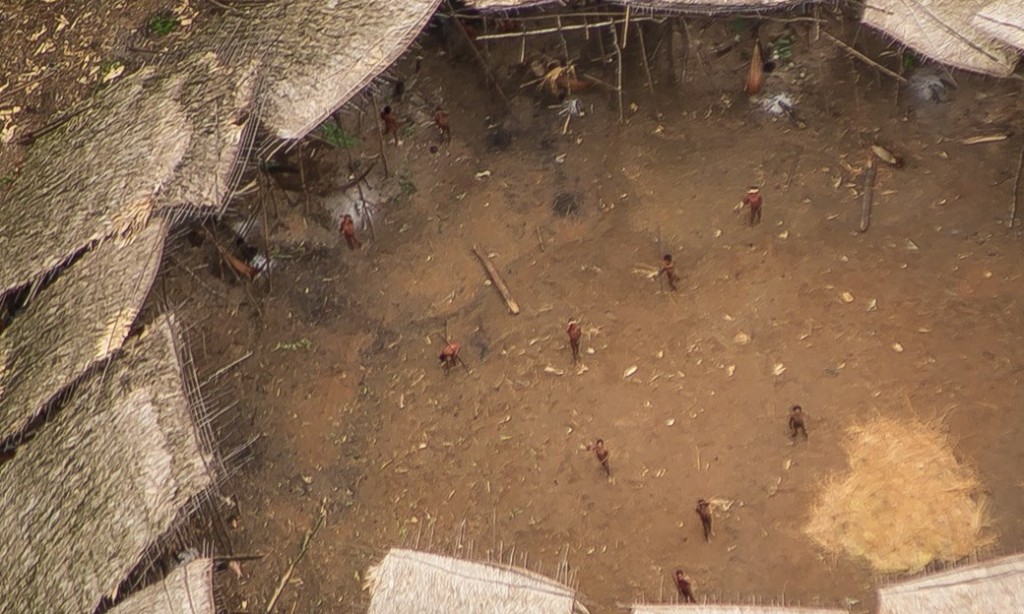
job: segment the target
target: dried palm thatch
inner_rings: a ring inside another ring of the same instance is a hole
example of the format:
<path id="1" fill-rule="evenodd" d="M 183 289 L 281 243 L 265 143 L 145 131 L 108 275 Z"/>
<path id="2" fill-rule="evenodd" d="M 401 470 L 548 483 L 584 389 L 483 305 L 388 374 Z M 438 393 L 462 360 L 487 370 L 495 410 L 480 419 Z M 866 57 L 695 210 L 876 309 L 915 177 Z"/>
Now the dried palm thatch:
<path id="1" fill-rule="evenodd" d="M 932 574 L 879 589 L 879 614 L 959 614 L 967 612 L 1005 613 L 1014 612 L 1024 612 L 1024 555 L 1016 555 L 939 573 Z"/>
<path id="2" fill-rule="evenodd" d="M 903 44 L 939 62 L 967 70 L 1003 77 L 1011 74 L 1018 60 L 1018 54 L 1011 48 L 972 24 L 973 17 L 991 0 L 866 0 L 863 18 L 864 23 L 898 40 Z"/>
<path id="3" fill-rule="evenodd" d="M 107 358 L 121 346 L 150 290 L 161 260 L 167 228 L 166 222 L 156 218 L 128 241 L 108 241 L 86 254 L 62 274 L 18 315 L 11 326 L 0 338 L 0 440 L 18 434 L 62 390 L 78 378 L 92 365 Z"/>
<path id="4" fill-rule="evenodd" d="M 1017 0 L 998 0 L 983 7 L 976 15 L 971 23 L 991 35 L 1019 49 L 1024 49 L 1024 4 Z"/>
<path id="5" fill-rule="evenodd" d="M 436 9 L 440 0 L 359 0 L 280 0 L 234 16 L 220 29 L 217 37 L 208 43 L 213 48 L 224 49 L 235 56 L 260 58 L 261 64 L 261 113 L 263 121 L 274 135 L 283 139 L 296 139 L 304 136 L 376 78 L 409 47 Z"/>
<path id="6" fill-rule="evenodd" d="M 469 0 L 466 4 L 471 7 L 484 11 L 493 10 L 521 9 L 555 3 L 559 0 Z"/>
<path id="7" fill-rule="evenodd" d="M 841 609 L 811 608 L 776 606 L 746 605 L 734 605 L 706 604 L 704 605 L 634 605 L 631 610 L 631 614 L 845 614 L 848 610 Z"/>
<path id="8" fill-rule="evenodd" d="M 0 587 L 0 612 L 92 613 L 103 595 L 113 595 L 122 579 L 138 563 L 146 548 L 172 525 L 181 506 L 210 486 L 212 479 L 198 441 L 183 389 L 169 317 L 161 317 L 106 370 L 86 379 L 59 414 L 41 429 L 36 438 L 19 447 L 15 457 L 0 466 L 0 490 L 18 494 L 0 508 Z"/>
<path id="9" fill-rule="evenodd" d="M 180 74 L 183 80 L 178 97 L 187 119 L 182 128 L 187 134 L 189 145 L 176 168 L 174 174 L 157 196 L 156 206 L 181 206 L 223 209 L 227 204 L 232 191 L 237 184 L 243 165 L 237 163 L 250 146 L 257 122 L 249 120 L 258 81 L 256 60 L 227 63 L 212 51 L 186 56 L 179 66 L 164 68 Z"/>
<path id="10" fill-rule="evenodd" d="M 184 128 L 188 116 L 177 98 L 185 79 L 179 74 L 161 79 L 154 69 L 142 69 L 86 102 L 64 126 L 40 138 L 31 149 L 23 171 L 0 204 L 0 251 L 4 264 L 0 269 L 0 292 L 25 284 L 54 269 L 86 246 L 113 236 L 125 236 L 147 224 L 158 191 L 168 182 L 189 147 L 190 133 Z"/>
<path id="11" fill-rule="evenodd" d="M 876 571 L 888 573 L 920 570 L 933 561 L 956 561 L 993 542 L 986 530 L 986 507 L 979 483 L 973 472 L 958 463 L 944 434 L 933 424 L 878 417 L 869 423 L 851 428 L 845 445 L 850 469 L 844 476 L 831 476 L 814 509 L 805 532 L 827 550 L 866 558 Z"/>
<path id="12" fill-rule="evenodd" d="M 544 576 L 514 567 L 485 563 L 473 563 L 445 556 L 405 549 L 391 549 L 381 562 L 368 570 L 364 586 L 372 596 L 368 614 L 446 614 L 452 612 L 463 614 L 564 614 L 585 613 L 586 609 L 577 602 L 574 590 Z"/>
<path id="13" fill-rule="evenodd" d="M 143 589 L 108 611 L 108 614 L 212 614 L 216 611 L 213 593 L 212 572 L 213 561 L 208 558 L 200 558 L 179 566 L 161 581 Z"/>

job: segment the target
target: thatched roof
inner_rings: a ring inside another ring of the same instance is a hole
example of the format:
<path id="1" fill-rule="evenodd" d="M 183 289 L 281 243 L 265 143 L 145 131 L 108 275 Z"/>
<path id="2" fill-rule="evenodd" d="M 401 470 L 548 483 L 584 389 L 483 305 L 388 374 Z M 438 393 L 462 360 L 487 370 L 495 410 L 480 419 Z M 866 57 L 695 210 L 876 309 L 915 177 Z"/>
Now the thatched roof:
<path id="1" fill-rule="evenodd" d="M 576 602 L 574 590 L 539 574 L 508 566 L 469 562 L 445 556 L 403 549 L 391 549 L 381 562 L 367 570 L 366 585 L 372 596 L 368 614 L 447 614 L 453 612 L 464 614 L 570 614 L 587 611 Z"/>
<path id="2" fill-rule="evenodd" d="M 154 209 L 163 206 L 223 207 L 239 170 L 236 160 L 255 124 L 247 121 L 257 82 L 255 61 L 228 64 L 209 53 L 196 54 L 177 65 L 145 68 L 122 79 L 72 111 L 68 123 L 39 139 L 31 148 L 24 169 L 0 204 L 0 292 L 34 281 L 92 243 L 126 235 L 144 226 Z"/>
<path id="3" fill-rule="evenodd" d="M 212 560 L 208 558 L 200 558 L 180 566 L 161 581 L 143 589 L 108 611 L 108 614 L 215 614 L 215 607 L 212 580 Z"/>
<path id="4" fill-rule="evenodd" d="M 983 7 L 974 18 L 972 23 L 985 32 L 1003 41 L 1020 49 L 1024 49 L 1024 4 L 1019 0 L 998 0 Z"/>
<path id="5" fill-rule="evenodd" d="M 879 614 L 960 614 L 968 612 L 1001 613 L 1024 612 L 1024 555 L 1016 555 L 944 572 L 932 574 L 879 589 Z"/>
<path id="6" fill-rule="evenodd" d="M 261 18 L 267 48 L 257 50 L 264 57 L 261 72 L 264 83 L 262 95 L 262 118 L 269 129 L 279 138 L 288 139 L 300 138 L 312 130 L 338 108 L 347 102 L 394 62 L 411 44 L 437 8 L 440 0 L 292 0 L 262 9 L 265 17 Z"/>
<path id="7" fill-rule="evenodd" d="M 178 66 L 164 68 L 180 73 L 183 80 L 178 98 L 187 118 L 182 128 L 187 134 L 189 146 L 175 170 L 174 175 L 160 192 L 157 199 L 157 206 L 181 206 L 224 208 L 240 173 L 239 157 L 248 147 L 257 122 L 250 120 L 258 79 L 256 61 L 229 62 L 212 52 L 188 55 Z"/>
<path id="8" fill-rule="evenodd" d="M 864 23 L 892 37 L 921 54 L 943 63 L 967 70 L 1003 77 L 1011 74 L 1018 60 L 1018 54 L 1011 48 L 972 24 L 974 16 L 992 0 L 866 0 L 863 18 Z"/>
<path id="9" fill-rule="evenodd" d="M 847 610 L 839 609 L 790 607 L 778 606 L 735 605 L 707 604 L 703 605 L 634 605 L 631 610 L 631 614 L 847 614 Z"/>
<path id="10" fill-rule="evenodd" d="M 124 236 L 144 226 L 151 212 L 156 195 L 171 177 L 189 147 L 190 132 L 186 130 L 187 114 L 176 98 L 185 80 L 179 75 L 160 79 L 152 68 L 128 76 L 88 101 L 64 126 L 41 138 L 31 147 L 24 169 L 0 203 L 0 281 L 0 292 L 29 282 L 50 271 L 90 244 L 113 236 Z"/>
<path id="11" fill-rule="evenodd" d="M 83 256 L 26 306 L 0 338 L 0 439 L 4 439 L 21 431 L 53 397 L 84 373 L 89 367 L 107 358 L 121 346 L 150 290 L 161 261 L 167 225 L 163 220 L 155 219 L 128 241 L 108 241 Z"/>
<path id="12" fill-rule="evenodd" d="M 554 4 L 559 0 L 469 0 L 465 3 L 471 7 L 481 10 L 496 10 L 519 9 L 548 4 Z"/>
<path id="13" fill-rule="evenodd" d="M 93 612 L 102 596 L 112 594 L 154 540 L 171 527 L 181 507 L 212 483 L 197 437 L 183 389 L 169 318 L 162 317 L 148 327 L 144 336 L 128 345 L 124 355 L 82 383 L 66 406 L 32 440 L 18 447 L 15 457 L 0 466 L 0 491 L 9 495 L 0 510 L 0 612 L 46 612 L 52 614 Z"/>

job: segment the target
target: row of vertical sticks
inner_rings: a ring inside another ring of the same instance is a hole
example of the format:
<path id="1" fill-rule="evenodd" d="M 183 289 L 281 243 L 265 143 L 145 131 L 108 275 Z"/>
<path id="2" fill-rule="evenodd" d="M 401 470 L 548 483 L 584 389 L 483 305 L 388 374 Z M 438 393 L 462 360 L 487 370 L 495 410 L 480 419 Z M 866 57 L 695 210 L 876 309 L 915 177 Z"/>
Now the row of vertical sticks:
<path id="1" fill-rule="evenodd" d="M 635 28 L 648 87 L 653 100 L 654 94 L 654 83 L 642 23 L 660 21 L 653 17 L 638 17 L 631 15 L 631 8 L 628 4 L 623 12 L 602 12 L 572 13 L 572 17 L 581 19 L 582 23 L 563 25 L 562 16 L 527 16 L 507 18 L 511 21 L 526 22 L 537 20 L 555 20 L 556 25 L 539 29 L 492 33 L 471 37 L 460 20 L 465 16 L 458 16 L 448 2 L 449 16 L 466 39 L 475 56 L 506 108 L 510 107 L 509 98 L 501 87 L 490 64 L 474 43 L 500 39 L 520 38 L 520 61 L 525 63 L 526 47 L 526 38 L 557 33 L 560 39 L 566 65 L 572 62 L 565 37 L 566 32 L 582 30 L 588 41 L 592 30 L 610 29 L 614 57 L 616 64 L 616 84 L 611 85 L 590 77 L 616 93 L 619 122 L 624 120 L 623 85 L 623 50 L 628 46 L 631 23 Z M 597 40 L 603 61 L 608 57 L 603 37 L 598 35 Z M 663 44 L 665 35 L 656 48 Z"/>

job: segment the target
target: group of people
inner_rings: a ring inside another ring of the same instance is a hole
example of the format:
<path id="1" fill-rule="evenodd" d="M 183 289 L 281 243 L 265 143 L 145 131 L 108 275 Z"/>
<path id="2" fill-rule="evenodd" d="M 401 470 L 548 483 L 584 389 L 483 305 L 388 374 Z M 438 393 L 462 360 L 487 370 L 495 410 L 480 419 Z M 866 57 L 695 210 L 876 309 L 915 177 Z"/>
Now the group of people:
<path id="1" fill-rule="evenodd" d="M 748 189 L 742 202 L 736 209 L 749 208 L 749 224 L 753 226 L 760 223 L 762 215 L 763 198 L 757 186 Z M 459 364 L 465 365 L 459 356 L 461 346 L 457 341 L 447 341 L 438 357 L 445 373 Z M 695 512 L 700 520 L 705 540 L 710 542 L 713 534 L 711 503 L 701 497 L 697 502 Z M 801 405 L 793 405 L 787 422 L 792 440 L 801 434 L 806 440 L 807 434 L 805 417 Z M 673 576 L 680 600 L 685 603 L 696 603 L 692 583 L 682 569 L 676 569 Z M 611 478 L 610 453 L 603 439 L 598 438 L 593 443 L 586 446 L 587 450 L 593 452 L 599 465 L 607 477 Z M 583 332 L 580 323 L 574 319 L 569 319 L 566 330 L 573 361 L 578 363 L 580 356 L 580 344 Z M 675 270 L 672 254 L 664 254 L 657 276 L 665 276 L 672 291 L 677 290 L 680 279 Z"/>
<path id="2" fill-rule="evenodd" d="M 349 249 L 354 250 L 361 249 L 362 243 L 356 236 L 354 218 L 349 214 L 343 214 L 340 219 L 339 230 L 343 236 Z M 384 127 L 384 135 L 393 137 L 395 146 L 400 144 L 398 131 L 399 123 L 391 106 L 387 104 L 379 114 Z M 434 112 L 433 121 L 439 132 L 441 141 L 447 143 L 451 141 L 449 114 L 443 107 L 437 106 Z M 436 153 L 436 146 L 432 146 L 431 151 Z"/>
<path id="3" fill-rule="evenodd" d="M 400 145 L 399 135 L 398 131 L 399 125 L 398 119 L 390 105 L 386 105 L 379 115 L 383 125 L 384 137 L 391 136 L 396 147 Z M 438 105 L 435 109 L 433 116 L 433 121 L 439 132 L 441 141 L 448 144 L 451 140 L 451 136 L 449 114 L 442 106 Z"/>
<path id="4" fill-rule="evenodd" d="M 737 209 L 749 208 L 749 226 L 761 223 L 763 200 L 759 187 L 754 186 L 749 188 Z M 445 374 L 458 365 L 466 366 L 460 356 L 461 346 L 459 342 L 447 339 L 438 357 Z M 681 569 L 676 569 L 673 576 L 680 600 L 685 603 L 696 603 L 691 581 Z M 710 541 L 713 534 L 711 504 L 702 498 L 697 501 L 695 512 L 700 519 L 705 540 Z M 664 275 L 671 291 L 676 291 L 680 280 L 671 254 L 664 254 L 656 278 Z M 603 439 L 598 438 L 586 448 L 593 452 L 606 477 L 611 478 L 610 453 Z M 583 332 L 579 321 L 569 320 L 566 330 L 573 361 L 578 363 L 580 356 L 580 343 Z M 800 405 L 794 405 L 791 409 L 788 423 L 791 436 L 794 440 L 801 433 L 806 440 L 807 434 L 804 414 Z M 354 221 L 351 215 L 346 214 L 341 217 L 340 230 L 350 250 L 360 249 L 362 244 L 356 236 Z M 385 135 L 393 137 L 395 145 L 399 146 L 398 121 L 390 105 L 384 107 L 380 115 Z M 442 142 L 450 142 L 451 135 L 448 113 L 439 105 L 435 110 L 433 118 Z"/>
<path id="5" fill-rule="evenodd" d="M 749 206 L 749 225 L 753 226 L 760 223 L 762 215 L 763 198 L 760 192 L 760 188 L 754 186 L 749 188 L 743 200 L 737 208 L 738 210 Z M 667 279 L 670 290 L 675 291 L 678 289 L 678 283 L 680 279 L 674 268 L 674 262 L 671 254 L 665 254 L 662 259 L 661 265 L 656 277 L 664 275 Z"/>

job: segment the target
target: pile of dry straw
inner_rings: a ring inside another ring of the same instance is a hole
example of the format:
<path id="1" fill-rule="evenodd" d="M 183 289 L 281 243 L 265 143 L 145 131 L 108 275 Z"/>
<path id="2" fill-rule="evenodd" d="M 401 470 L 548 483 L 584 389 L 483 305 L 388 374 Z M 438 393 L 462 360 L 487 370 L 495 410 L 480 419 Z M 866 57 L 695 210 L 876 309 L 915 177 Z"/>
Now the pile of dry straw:
<path id="1" fill-rule="evenodd" d="M 946 438 L 937 424 L 879 418 L 851 429 L 845 447 L 849 460 L 849 468 L 845 475 L 831 475 L 804 531 L 828 551 L 846 553 L 867 559 L 877 572 L 887 573 L 920 571 L 932 561 L 956 561 L 993 542 L 993 537 L 986 529 L 985 501 L 978 480 L 972 471 L 958 463 Z"/>

